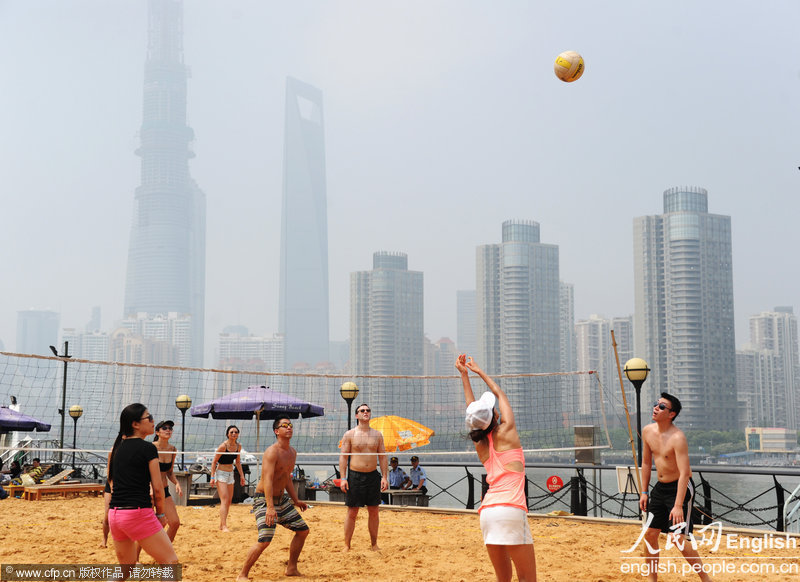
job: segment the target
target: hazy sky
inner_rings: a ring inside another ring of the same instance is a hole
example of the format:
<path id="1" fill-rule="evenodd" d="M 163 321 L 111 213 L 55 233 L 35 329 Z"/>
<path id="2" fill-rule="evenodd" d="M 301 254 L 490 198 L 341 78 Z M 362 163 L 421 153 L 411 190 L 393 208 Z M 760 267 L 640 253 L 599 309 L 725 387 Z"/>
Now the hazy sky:
<path id="1" fill-rule="evenodd" d="M 576 318 L 633 314 L 632 218 L 662 213 L 662 192 L 672 186 L 693 185 L 708 189 L 710 212 L 732 216 L 737 347 L 748 340 L 747 317 L 780 304 L 800 307 L 800 271 L 797 267 L 800 166 L 800 44 L 797 40 L 800 2 L 766 0 L 574 1 L 342 1 L 186 0 L 184 7 L 184 56 L 192 72 L 188 92 L 188 121 L 196 135 L 191 173 L 207 196 L 207 354 L 213 353 L 217 333 L 228 324 L 244 324 L 255 333 L 270 335 L 278 328 L 278 289 L 285 79 L 291 75 L 323 91 L 327 158 L 331 340 L 349 336 L 349 272 L 370 269 L 373 251 L 407 252 L 410 269 L 425 272 L 425 330 L 431 340 L 456 336 L 456 290 L 474 288 L 476 245 L 500 242 L 502 221 L 512 218 L 539 221 L 543 242 L 560 245 L 561 279 L 575 284 Z M 61 327 L 84 327 L 93 305 L 101 305 L 105 329 L 121 317 L 134 190 L 139 183 L 139 137 L 148 4 L 143 0 L 0 0 L 0 244 L 3 270 L 0 289 L 0 338 L 9 350 L 15 346 L 17 310 L 50 308 L 62 312 Z M 582 53 L 587 69 L 581 80 L 567 85 L 553 76 L 552 61 L 564 49 Z"/>

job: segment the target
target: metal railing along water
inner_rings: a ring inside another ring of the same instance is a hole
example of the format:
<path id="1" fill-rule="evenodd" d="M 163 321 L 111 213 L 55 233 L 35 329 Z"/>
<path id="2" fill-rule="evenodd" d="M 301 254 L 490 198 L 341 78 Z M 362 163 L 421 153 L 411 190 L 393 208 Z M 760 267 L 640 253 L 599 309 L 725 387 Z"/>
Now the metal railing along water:
<path id="1" fill-rule="evenodd" d="M 695 486 L 695 522 L 701 524 L 717 522 L 733 526 L 780 531 L 798 531 L 800 523 L 800 468 L 773 467 L 694 465 L 692 469 Z M 576 515 L 630 519 L 640 519 L 639 496 L 634 487 L 619 486 L 616 466 L 582 464 L 526 463 L 526 491 L 530 513 L 546 513 L 560 510 Z M 483 466 L 476 462 L 425 462 L 430 507 L 473 509 L 478 506 L 485 477 Z M 302 461 L 298 463 L 306 475 L 314 473 L 314 467 L 326 467 L 327 482 L 338 476 L 337 463 L 332 461 Z M 566 476 L 563 487 L 553 491 L 545 486 L 551 473 Z M 796 503 L 792 509 L 788 509 L 790 501 Z"/>

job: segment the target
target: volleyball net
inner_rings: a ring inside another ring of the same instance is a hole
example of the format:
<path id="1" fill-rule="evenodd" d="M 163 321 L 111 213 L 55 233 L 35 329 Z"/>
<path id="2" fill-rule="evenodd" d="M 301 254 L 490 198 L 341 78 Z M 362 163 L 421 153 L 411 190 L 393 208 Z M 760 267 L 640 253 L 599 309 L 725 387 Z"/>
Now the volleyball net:
<path id="1" fill-rule="evenodd" d="M 30 438 L 55 440 L 57 449 L 71 451 L 75 448 L 100 454 L 109 450 L 119 430 L 120 410 L 134 401 L 146 405 L 156 421 L 173 420 L 176 426 L 171 443 L 185 454 L 187 463 L 212 452 L 225 438 L 225 428 L 233 423 L 241 429 L 240 441 L 247 452 L 260 453 L 273 442 L 272 420 L 261 419 L 258 432 L 255 420 L 229 420 L 195 417 L 187 409 L 184 419 L 176 404 L 177 396 L 188 395 L 194 406 L 257 385 L 321 406 L 325 410 L 322 416 L 292 420 L 294 428 L 292 444 L 301 456 L 338 455 L 341 436 L 354 422 L 355 411 L 362 402 L 370 405 L 373 419 L 389 415 L 410 419 L 435 431 L 427 445 L 398 453 L 439 454 L 444 461 L 450 453 L 474 452 L 464 421 L 465 406 L 460 376 L 372 376 L 301 374 L 174 367 L 98 361 L 0 352 L 0 405 L 9 406 L 13 398 L 19 411 L 51 425 L 49 433 L 16 433 L 17 441 Z M 565 373 L 500 375 L 493 378 L 508 395 L 526 455 L 536 453 L 574 455 L 574 450 L 610 447 L 603 403 L 603 388 L 594 371 Z M 339 391 L 344 382 L 354 382 L 359 389 L 350 409 Z M 576 427 L 594 426 L 592 441 L 576 439 Z M 476 398 L 487 388 L 478 376 L 470 375 Z M 83 409 L 77 420 L 70 416 L 69 409 L 76 404 Z M 62 402 L 65 406 L 63 440 L 61 444 Z M 7 435 L 5 442 L 6 452 L 12 444 Z"/>

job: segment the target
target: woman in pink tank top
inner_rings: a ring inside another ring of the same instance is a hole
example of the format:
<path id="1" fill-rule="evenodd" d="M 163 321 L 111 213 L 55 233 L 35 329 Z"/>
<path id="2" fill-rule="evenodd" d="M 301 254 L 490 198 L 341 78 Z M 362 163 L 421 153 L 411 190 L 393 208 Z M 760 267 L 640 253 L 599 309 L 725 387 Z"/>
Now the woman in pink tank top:
<path id="1" fill-rule="evenodd" d="M 476 449 L 479 459 L 486 469 L 489 488 L 483 499 L 479 510 L 481 527 L 486 547 L 496 573 L 497 580 L 503 582 L 512 580 L 514 567 L 521 582 L 536 581 L 535 551 L 527 517 L 527 500 L 525 494 L 525 479 L 524 456 L 512 409 L 505 392 L 471 359 L 462 354 L 457 358 L 456 367 L 460 371 L 467 407 L 465 420 Z M 469 378 L 469 370 L 480 376 L 491 391 L 484 392 L 476 401 Z M 495 411 L 495 403 L 500 411 Z"/>

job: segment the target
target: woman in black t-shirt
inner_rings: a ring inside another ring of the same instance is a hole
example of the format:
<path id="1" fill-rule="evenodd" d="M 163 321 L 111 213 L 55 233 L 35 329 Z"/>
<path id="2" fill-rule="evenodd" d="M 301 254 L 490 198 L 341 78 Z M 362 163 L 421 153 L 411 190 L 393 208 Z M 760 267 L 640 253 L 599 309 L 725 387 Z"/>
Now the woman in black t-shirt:
<path id="1" fill-rule="evenodd" d="M 177 558 L 171 542 L 163 528 L 166 523 L 164 511 L 164 494 L 158 460 L 158 452 L 154 444 L 143 439 L 154 433 L 154 420 L 143 404 L 136 403 L 127 406 L 122 412 L 120 418 L 120 432 L 112 448 L 108 470 L 108 477 L 112 491 L 109 512 L 109 524 L 119 564 L 134 565 L 137 561 L 137 543 L 160 564 L 177 564 Z M 150 496 L 151 485 L 156 509 L 154 513 Z"/>

